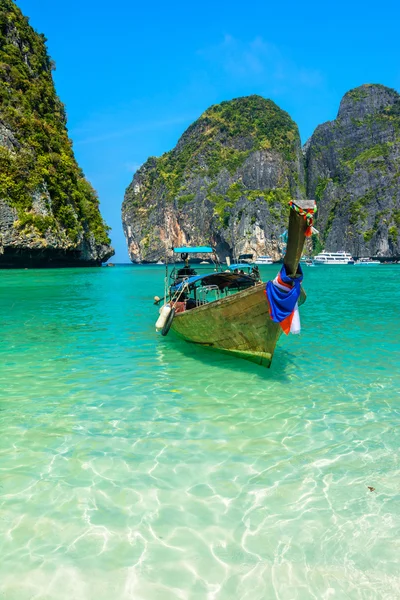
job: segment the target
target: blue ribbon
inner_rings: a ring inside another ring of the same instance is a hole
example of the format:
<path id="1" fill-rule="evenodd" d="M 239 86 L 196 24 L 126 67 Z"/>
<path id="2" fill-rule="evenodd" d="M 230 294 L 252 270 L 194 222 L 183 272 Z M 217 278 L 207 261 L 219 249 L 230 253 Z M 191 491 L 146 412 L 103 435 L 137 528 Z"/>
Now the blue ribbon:
<path id="1" fill-rule="evenodd" d="M 275 286 L 273 281 L 268 281 L 266 285 L 266 294 L 270 305 L 271 317 L 273 321 L 279 323 L 285 320 L 294 311 L 296 303 L 299 298 L 301 290 L 301 283 L 303 279 L 303 273 L 300 265 L 298 266 L 297 273 L 301 277 L 289 277 L 286 273 L 285 265 L 283 265 L 280 272 L 280 277 L 283 282 L 292 285 L 291 290 L 284 291 Z"/>

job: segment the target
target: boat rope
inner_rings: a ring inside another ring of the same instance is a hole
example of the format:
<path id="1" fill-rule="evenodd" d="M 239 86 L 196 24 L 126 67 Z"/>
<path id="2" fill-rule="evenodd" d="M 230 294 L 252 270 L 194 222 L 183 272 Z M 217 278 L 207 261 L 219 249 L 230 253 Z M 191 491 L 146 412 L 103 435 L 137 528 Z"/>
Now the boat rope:
<path id="1" fill-rule="evenodd" d="M 298 301 L 301 291 L 301 284 L 303 277 L 301 266 L 299 264 L 295 278 L 287 275 L 285 265 L 283 265 L 280 271 L 273 281 L 267 281 L 265 293 L 268 301 L 270 316 L 273 321 L 279 323 L 286 336 L 289 332 L 297 335 L 301 331 L 300 318 L 298 308 Z"/>
<path id="2" fill-rule="evenodd" d="M 178 300 L 181 295 L 181 294 L 185 292 L 185 290 L 189 290 L 189 284 L 188 280 L 189 279 L 185 280 L 181 283 L 181 286 L 183 286 L 176 290 L 168 303 L 172 307 L 174 307 L 178 301 Z"/>
<path id="3" fill-rule="evenodd" d="M 318 233 L 316 229 L 313 226 L 314 217 L 317 210 L 316 204 L 314 207 L 305 209 L 302 208 L 295 203 L 292 199 L 289 203 L 290 208 L 291 208 L 306 220 L 307 224 L 307 229 L 305 233 L 306 237 L 310 237 L 314 233 Z"/>
<path id="4" fill-rule="evenodd" d="M 164 299 L 166 299 L 168 295 L 168 267 L 166 263 L 166 270 L 164 280 Z"/>

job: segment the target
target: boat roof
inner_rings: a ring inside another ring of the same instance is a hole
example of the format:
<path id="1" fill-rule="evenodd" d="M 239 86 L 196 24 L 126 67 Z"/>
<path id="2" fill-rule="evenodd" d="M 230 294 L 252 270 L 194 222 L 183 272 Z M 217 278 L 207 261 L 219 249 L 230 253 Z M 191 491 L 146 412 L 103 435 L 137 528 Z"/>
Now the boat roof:
<path id="1" fill-rule="evenodd" d="M 237 264 L 232 264 L 228 266 L 229 269 L 252 268 L 253 266 L 252 264 L 246 263 L 235 263 Z"/>
<path id="2" fill-rule="evenodd" d="M 181 289 L 184 284 L 188 284 L 190 285 L 206 277 L 210 277 L 212 275 L 210 272 L 209 274 L 195 275 L 188 278 L 178 284 L 172 286 L 171 289 L 173 290 L 177 290 Z"/>
<path id="3" fill-rule="evenodd" d="M 245 280 L 254 281 L 248 274 L 233 273 L 229 271 L 225 271 L 223 272 L 215 272 L 204 274 L 192 276 L 183 281 L 178 284 L 171 286 L 171 291 L 179 291 L 186 283 L 190 286 L 199 281 L 206 285 L 215 284 L 221 289 L 232 283 L 234 283 L 239 280 L 245 278 Z"/>
<path id="4" fill-rule="evenodd" d="M 350 254 L 346 251 L 332 251 L 334 252 L 323 250 L 319 255 L 348 255 Z"/>
<path id="5" fill-rule="evenodd" d="M 212 247 L 210 246 L 194 246 L 192 247 L 175 247 L 173 248 L 173 252 L 178 253 L 213 253 L 214 251 Z"/>

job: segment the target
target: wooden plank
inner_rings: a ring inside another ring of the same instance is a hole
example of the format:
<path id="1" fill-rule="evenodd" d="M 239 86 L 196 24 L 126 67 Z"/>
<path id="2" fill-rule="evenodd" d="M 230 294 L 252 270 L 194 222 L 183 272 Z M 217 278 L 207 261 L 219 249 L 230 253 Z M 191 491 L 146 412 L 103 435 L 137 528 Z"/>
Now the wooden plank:
<path id="1" fill-rule="evenodd" d="M 172 330 L 188 341 L 210 346 L 235 353 L 239 351 L 248 354 L 248 360 L 261 360 L 265 363 L 267 354 L 272 358 L 276 343 L 281 333 L 280 325 L 270 320 L 268 304 L 264 292 L 264 286 L 257 286 L 229 297 L 230 303 L 217 301 L 190 311 L 176 315 L 172 324 Z M 249 295 L 252 301 L 252 307 L 247 305 Z M 247 315 L 243 319 L 243 313 Z"/>
<path id="2" fill-rule="evenodd" d="M 298 267 L 303 250 L 306 237 L 307 223 L 306 219 L 294 210 L 291 210 L 289 219 L 288 238 L 286 253 L 284 258 L 284 262 L 287 274 L 292 277 L 296 275 Z M 298 200 L 294 201 L 303 209 L 315 207 L 315 202 L 310 200 Z"/>
<path id="3" fill-rule="evenodd" d="M 303 209 L 303 210 L 310 209 L 315 207 L 316 203 L 314 199 L 295 199 L 294 201 L 296 205 Z"/>

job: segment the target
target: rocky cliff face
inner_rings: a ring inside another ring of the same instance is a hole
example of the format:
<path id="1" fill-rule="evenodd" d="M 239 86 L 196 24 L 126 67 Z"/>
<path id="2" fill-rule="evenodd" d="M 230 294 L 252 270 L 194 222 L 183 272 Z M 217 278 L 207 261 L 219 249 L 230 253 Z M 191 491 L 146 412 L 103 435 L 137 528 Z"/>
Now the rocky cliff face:
<path id="1" fill-rule="evenodd" d="M 328 250 L 334 251 L 344 249 L 356 256 L 380 256 L 387 257 L 400 256 L 400 95 L 395 91 L 380 85 L 364 85 L 349 92 L 343 97 L 336 120 L 319 126 L 305 146 L 308 197 L 315 197 L 318 203 L 317 227 L 321 233 L 321 243 Z"/>
<path id="2" fill-rule="evenodd" d="M 289 198 L 304 197 L 304 173 L 299 134 L 296 125 L 289 116 L 271 101 L 257 96 L 249 96 L 212 106 L 185 132 L 174 149 L 159 158 L 150 158 L 136 173 L 126 193 L 122 209 L 123 225 L 132 262 L 156 261 L 165 256 L 166 249 L 171 254 L 171 246 L 213 244 L 221 258 L 247 252 L 270 255 L 279 259 L 279 236 L 287 226 L 288 202 Z"/>
<path id="3" fill-rule="evenodd" d="M 31 266 L 83 264 L 98 264 L 112 256 L 107 228 L 100 215 L 97 196 L 76 163 L 67 133 L 64 107 L 56 95 L 51 73 L 52 65 L 46 51 L 44 36 L 36 34 L 12 0 L 0 0 L 0 266 Z"/>
<path id="4" fill-rule="evenodd" d="M 165 249 L 177 245 L 210 243 L 216 247 L 220 257 L 247 252 L 272 255 L 275 259 L 279 258 L 278 240 L 287 223 L 287 202 L 290 197 L 303 197 L 305 193 L 303 165 L 297 128 L 291 119 L 272 102 L 257 96 L 249 96 L 211 107 L 183 134 L 175 149 L 159 158 L 150 158 L 136 174 L 126 193 L 123 205 L 123 223 L 132 262 L 155 261 L 165 255 Z M 365 85 L 348 92 L 341 101 L 337 119 L 319 126 L 304 147 L 307 196 L 318 201 L 317 226 L 320 232 L 320 240 L 314 239 L 315 252 L 325 247 L 329 251 L 346 250 L 355 256 L 399 257 L 400 251 L 400 94 L 381 85 Z"/>

